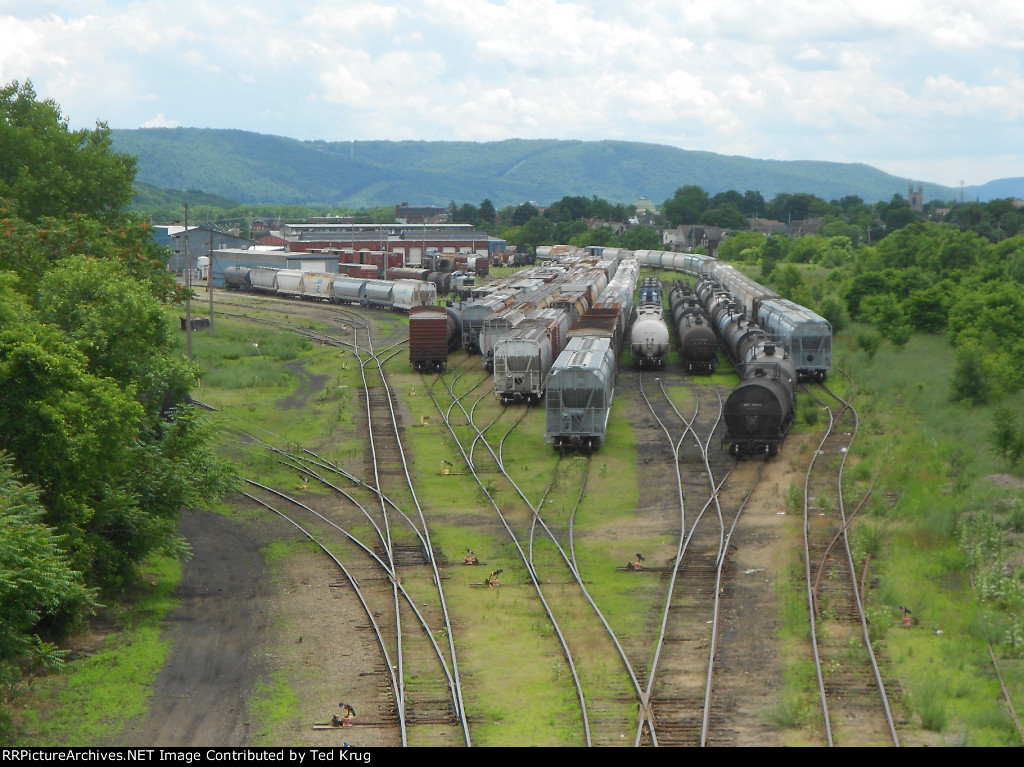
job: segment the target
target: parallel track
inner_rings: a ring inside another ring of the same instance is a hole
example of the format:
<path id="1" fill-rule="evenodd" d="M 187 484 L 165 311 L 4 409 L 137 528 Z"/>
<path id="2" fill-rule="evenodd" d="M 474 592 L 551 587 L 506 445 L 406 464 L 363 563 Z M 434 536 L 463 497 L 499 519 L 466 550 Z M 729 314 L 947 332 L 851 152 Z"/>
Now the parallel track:
<path id="1" fill-rule="evenodd" d="M 822 713 L 828 745 L 900 745 L 886 687 L 870 639 L 868 625 L 847 534 L 848 521 L 843 498 L 843 468 L 859 426 L 857 414 L 850 403 L 840 398 L 823 385 L 818 385 L 814 396 L 829 413 L 829 425 L 806 474 L 804 489 L 804 554 L 812 647 Z"/>

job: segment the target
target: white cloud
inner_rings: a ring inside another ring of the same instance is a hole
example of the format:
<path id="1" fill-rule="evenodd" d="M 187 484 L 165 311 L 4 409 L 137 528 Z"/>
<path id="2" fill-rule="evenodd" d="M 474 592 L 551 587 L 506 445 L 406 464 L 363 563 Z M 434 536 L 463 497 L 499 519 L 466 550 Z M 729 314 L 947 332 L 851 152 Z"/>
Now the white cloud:
<path id="1" fill-rule="evenodd" d="M 146 128 L 171 128 L 180 127 L 181 123 L 177 121 L 167 119 L 161 111 L 153 118 L 141 124 L 141 127 Z"/>
<path id="2" fill-rule="evenodd" d="M 684 3 L 608 0 L 351 0 L 341 3 L 318 0 L 233 2 L 74 0 L 25 3 L 0 0 L 0 81 L 31 78 L 41 96 L 54 98 L 78 128 L 100 118 L 119 128 L 158 124 L 172 113 L 176 124 L 236 127 L 304 138 L 342 139 L 399 138 L 487 140 L 506 138 L 613 138 L 671 143 L 687 148 L 783 159 L 833 159 L 913 164 L 916 176 L 949 175 L 950 158 L 971 158 L 981 168 L 988 153 L 1000 158 L 1001 175 L 1024 175 L 1024 162 L 1011 129 L 1024 107 L 1024 4 L 1002 0 L 986 3 L 867 0 L 688 1 Z"/>

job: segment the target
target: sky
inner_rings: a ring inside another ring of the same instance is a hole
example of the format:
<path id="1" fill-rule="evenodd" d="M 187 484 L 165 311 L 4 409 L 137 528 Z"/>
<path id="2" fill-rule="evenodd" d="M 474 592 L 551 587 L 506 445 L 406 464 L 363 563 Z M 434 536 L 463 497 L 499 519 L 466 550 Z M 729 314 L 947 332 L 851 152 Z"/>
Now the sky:
<path id="1" fill-rule="evenodd" d="M 105 122 L 112 128 L 171 127 L 233 128 L 306 140 L 440 140 L 485 141 L 525 138 L 638 141 L 761 159 L 818 160 L 867 164 L 899 176 L 953 187 L 1024 175 L 1024 3 L 1014 0 L 958 2 L 910 0 L 403 0 L 135 0 L 0 0 L 0 85 L 30 79 L 39 97 L 56 100 L 74 130 Z"/>

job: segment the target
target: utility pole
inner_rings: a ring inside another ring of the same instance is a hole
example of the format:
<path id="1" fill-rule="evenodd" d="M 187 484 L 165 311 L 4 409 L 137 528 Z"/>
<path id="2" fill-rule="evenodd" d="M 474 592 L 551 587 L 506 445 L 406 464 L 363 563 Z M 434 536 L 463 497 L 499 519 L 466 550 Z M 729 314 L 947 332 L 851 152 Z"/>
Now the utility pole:
<path id="1" fill-rule="evenodd" d="M 190 361 L 192 358 L 192 341 L 191 334 L 192 330 L 191 313 L 191 305 L 190 301 L 192 284 L 189 248 L 188 203 L 184 205 L 185 213 L 185 243 L 184 250 L 185 272 L 186 300 L 186 340 L 187 356 Z"/>
<path id="2" fill-rule="evenodd" d="M 210 334 L 213 335 L 213 317 L 214 313 L 213 304 L 213 277 L 214 273 L 213 246 L 213 229 L 211 225 L 209 247 L 209 255 L 207 281 L 209 304 L 208 312 L 209 316 L 209 326 Z"/>

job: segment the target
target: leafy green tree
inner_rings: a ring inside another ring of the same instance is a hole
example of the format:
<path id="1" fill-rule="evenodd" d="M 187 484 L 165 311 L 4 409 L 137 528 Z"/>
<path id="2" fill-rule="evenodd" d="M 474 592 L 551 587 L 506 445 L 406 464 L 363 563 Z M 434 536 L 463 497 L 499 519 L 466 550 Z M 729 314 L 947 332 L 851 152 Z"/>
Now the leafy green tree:
<path id="1" fill-rule="evenodd" d="M 133 216 L 126 216 L 115 222 L 105 223 L 79 214 L 63 219 L 44 218 L 40 223 L 32 223 L 12 216 L 6 218 L 4 209 L 0 208 L 0 269 L 8 269 L 19 274 L 21 290 L 31 294 L 44 273 L 68 255 L 79 254 L 101 259 L 118 259 L 133 278 L 144 281 L 157 298 L 168 299 L 180 294 L 174 276 L 167 269 L 167 251 L 155 243 L 150 225 Z"/>
<path id="2" fill-rule="evenodd" d="M 751 260 L 755 261 L 760 258 L 762 249 L 766 240 L 765 236 L 759 232 L 745 231 L 731 232 L 720 244 L 718 250 L 718 258 L 728 261 Z M 741 254 L 749 251 L 756 255 L 754 259 L 741 258 Z"/>
<path id="3" fill-rule="evenodd" d="M 575 220 L 556 223 L 553 229 L 552 240 L 557 243 L 567 243 L 586 232 L 588 227 L 585 221 L 581 220 Z"/>
<path id="4" fill-rule="evenodd" d="M 545 210 L 545 217 L 556 223 L 574 221 L 586 218 L 588 215 L 589 203 L 586 198 L 577 196 L 573 197 L 567 196 L 554 203 Z"/>
<path id="5" fill-rule="evenodd" d="M 912 222 L 920 220 L 920 215 L 911 209 L 909 201 L 905 200 L 901 195 L 897 194 L 892 198 L 883 215 L 883 219 L 888 230 L 892 231 L 904 228 Z"/>
<path id="6" fill-rule="evenodd" d="M 147 405 L 151 416 L 159 413 L 162 403 L 182 401 L 197 378 L 198 370 L 181 359 L 175 352 L 174 340 L 165 313 L 145 285 L 132 278 L 120 262 L 76 256 L 66 259 L 47 273 L 41 281 L 37 296 L 40 318 L 46 323 L 61 330 L 88 360 L 90 372 L 98 376 L 113 379 Z"/>
<path id="7" fill-rule="evenodd" d="M 860 319 L 861 305 L 862 301 L 868 297 L 878 295 L 888 291 L 889 285 L 881 273 L 872 271 L 858 274 L 846 283 L 844 287 L 847 309 L 852 317 Z"/>
<path id="8" fill-rule="evenodd" d="M 965 346 L 957 350 L 954 371 L 950 381 L 950 400 L 968 405 L 979 405 L 986 404 L 991 396 L 990 375 L 981 352 L 976 346 Z"/>
<path id="9" fill-rule="evenodd" d="M 72 568 L 59 535 L 44 523 L 45 511 L 39 499 L 40 490 L 23 482 L 15 470 L 12 456 L 0 451 L 0 695 L 7 692 L 17 677 L 17 661 L 30 653 L 33 645 L 32 633 L 42 619 L 59 614 L 82 617 L 96 607 L 95 594 L 84 585 L 82 574 Z M 0 713 L 0 733 L 4 730 L 2 717 Z"/>
<path id="10" fill-rule="evenodd" d="M 858 336 L 856 340 L 857 346 L 865 352 L 868 358 L 870 363 L 876 354 L 883 340 L 880 334 L 876 332 L 869 332 Z"/>
<path id="11" fill-rule="evenodd" d="M 614 232 L 609 226 L 600 226 L 589 229 L 573 238 L 569 244 L 579 247 L 594 246 L 614 246 L 616 242 L 616 237 Z"/>
<path id="12" fill-rule="evenodd" d="M 870 323 L 885 337 L 889 337 L 894 330 L 908 324 L 901 305 L 896 297 L 889 293 L 884 293 L 865 297 L 861 304 L 861 318 Z"/>
<path id="13" fill-rule="evenodd" d="M 458 208 L 453 223 L 461 223 L 476 224 L 480 219 L 480 212 L 477 207 L 469 203 L 465 203 Z"/>
<path id="14" fill-rule="evenodd" d="M 522 226 L 519 242 L 518 244 L 523 244 L 535 249 L 538 245 L 553 244 L 553 238 L 554 228 L 551 222 L 547 219 L 539 215 L 535 215 L 527 220 Z"/>
<path id="15" fill-rule="evenodd" d="M 519 205 L 515 208 L 511 218 L 511 224 L 514 226 L 520 226 L 524 225 L 531 219 L 540 216 L 538 209 L 531 203 L 527 202 Z"/>
<path id="16" fill-rule="evenodd" d="M 731 202 L 728 202 L 721 205 L 709 209 L 702 216 L 701 223 L 712 226 L 731 229 L 746 229 L 748 226 L 748 221 L 737 205 Z"/>
<path id="17" fill-rule="evenodd" d="M 779 235 L 772 235 L 766 239 L 761 250 L 762 266 L 762 276 L 766 278 L 771 274 L 777 264 L 781 261 L 785 259 L 789 243 L 789 238 Z"/>
<path id="18" fill-rule="evenodd" d="M 632 250 L 654 250 L 662 247 L 661 239 L 657 230 L 651 227 L 645 226 L 635 226 L 629 228 L 619 236 L 619 242 L 622 247 Z"/>
<path id="19" fill-rule="evenodd" d="M 830 293 L 822 298 L 817 307 L 817 312 L 829 322 L 834 334 L 841 331 L 847 326 L 847 319 L 843 304 L 840 298 L 834 294 Z"/>
<path id="20" fill-rule="evenodd" d="M 20 83 L 16 81 L 0 88 L 0 183 L 0 195 L 11 214 L 28 222 L 40 222 L 44 217 L 61 218 L 77 214 L 107 222 L 119 216 L 131 199 L 136 159 L 112 151 L 109 127 L 99 122 L 93 130 L 71 131 L 58 105 L 51 100 L 39 101 L 31 82 Z"/>
<path id="21" fill-rule="evenodd" d="M 140 561 L 157 552 L 179 552 L 185 547 L 177 528 L 179 509 L 210 501 L 233 483 L 234 473 L 213 455 L 211 429 L 185 402 L 196 372 L 175 350 L 167 318 L 159 303 L 176 295 L 175 279 L 166 270 L 167 251 L 155 246 L 148 225 L 123 210 L 130 195 L 135 160 L 110 151 L 105 129 L 71 133 L 55 104 L 35 101 L 30 87 L 11 86 L 0 94 L 0 311 L 0 450 L 10 457 L 10 471 L 0 483 L 26 509 L 38 503 L 44 512 L 29 511 L 4 528 L 0 569 L 18 557 L 36 559 L 47 572 L 54 592 L 44 600 L 31 572 L 23 580 L 0 577 L 0 608 L 20 617 L 8 644 L 0 640 L 0 665 L 10 669 L 5 652 L 26 652 L 27 621 L 38 618 L 52 629 L 67 625 L 92 603 L 91 590 L 115 592 L 135 577 Z M 35 642 L 30 650 L 37 657 L 55 657 L 45 643 Z M 14 474 L 18 483 L 31 483 L 35 496 L 12 484 Z"/>
<path id="22" fill-rule="evenodd" d="M 106 527 L 105 512 L 122 503 L 123 490 L 115 480 L 131 462 L 130 453 L 143 413 L 142 406 L 132 397 L 119 390 L 114 381 L 90 374 L 86 358 L 65 340 L 61 331 L 26 318 L 20 323 L 0 328 L 0 390 L 4 401 L 0 413 L 0 447 L 15 456 L 18 469 L 43 492 L 48 512 L 47 521 L 64 537 L 75 568 L 90 576 L 107 565 L 97 557 L 96 529 Z"/>
<path id="23" fill-rule="evenodd" d="M 785 222 L 803 220 L 809 217 L 825 215 L 828 211 L 829 207 L 826 201 L 812 194 L 802 193 L 793 194 L 785 193 L 778 193 L 768 205 L 766 212 L 768 218 Z"/>
<path id="24" fill-rule="evenodd" d="M 708 209 L 710 198 L 704 189 L 696 185 L 686 185 L 677 189 L 673 197 L 665 201 L 662 207 L 662 212 L 668 222 L 674 226 L 684 224 L 694 224 L 699 222 L 703 213 Z"/>
<path id="25" fill-rule="evenodd" d="M 822 236 L 831 238 L 838 237 L 844 237 L 854 246 L 859 245 L 864 235 L 864 228 L 860 226 L 832 217 L 827 217 L 826 222 L 819 227 L 817 233 Z"/>
<path id="26" fill-rule="evenodd" d="M 491 226 L 495 223 L 497 214 L 494 206 L 490 199 L 485 198 L 481 203 L 479 209 L 479 218 L 486 226 Z"/>
<path id="27" fill-rule="evenodd" d="M 803 284 L 803 278 L 799 269 L 792 264 L 785 264 L 775 268 L 771 274 L 771 282 L 776 291 L 783 297 L 795 300 L 795 297 Z"/>
<path id="28" fill-rule="evenodd" d="M 947 325 L 950 302 L 949 288 L 936 284 L 924 288 L 912 290 L 903 302 L 903 306 L 908 322 L 919 331 L 930 333 L 938 333 L 944 331 Z"/>
<path id="29" fill-rule="evenodd" d="M 743 203 L 739 206 L 741 211 L 745 217 L 763 216 L 767 208 L 767 204 L 760 191 L 748 190 L 743 194 Z"/>

